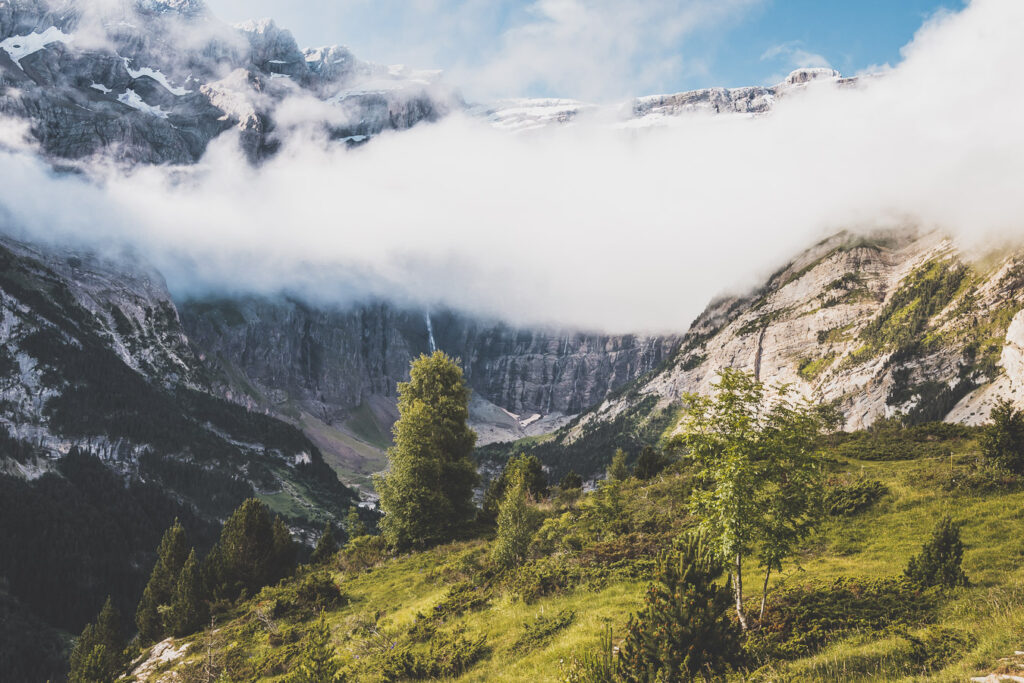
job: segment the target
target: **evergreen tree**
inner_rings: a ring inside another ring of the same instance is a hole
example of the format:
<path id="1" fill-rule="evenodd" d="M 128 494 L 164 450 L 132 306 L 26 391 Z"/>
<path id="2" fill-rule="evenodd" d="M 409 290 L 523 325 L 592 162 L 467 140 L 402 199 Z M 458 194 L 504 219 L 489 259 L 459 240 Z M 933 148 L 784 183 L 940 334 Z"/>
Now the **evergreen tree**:
<path id="1" fill-rule="evenodd" d="M 443 352 L 438 351 L 430 356 L 424 355 L 412 362 L 409 382 L 399 384 L 399 419 L 394 426 L 395 444 L 388 452 L 390 471 L 376 479 L 381 508 L 385 514 L 380 524 L 384 538 L 395 548 L 421 547 L 451 539 L 474 518 L 473 489 L 478 480 L 476 469 L 470 457 L 477 437 L 467 425 L 469 392 L 459 365 Z"/>
<path id="2" fill-rule="evenodd" d="M 325 525 L 324 531 L 319 539 L 310 560 L 312 564 L 324 564 L 330 562 L 339 549 L 334 537 L 333 527 L 328 521 Z"/>
<path id="3" fill-rule="evenodd" d="M 485 493 L 482 508 L 482 517 L 489 522 L 496 520 L 503 499 L 510 483 L 515 476 L 519 475 L 523 477 L 530 495 L 536 500 L 541 500 L 548 495 L 547 476 L 539 459 L 535 456 L 521 453 L 508 461 L 499 476 L 491 481 Z"/>
<path id="4" fill-rule="evenodd" d="M 73 647 L 70 657 L 69 683 L 108 683 L 119 677 L 127 665 L 123 652 L 124 644 L 121 637 L 119 624 L 120 618 L 119 612 L 113 605 L 112 600 L 108 597 L 95 622 L 87 625 Z"/>
<path id="5" fill-rule="evenodd" d="M 310 631 L 299 655 L 299 660 L 294 666 L 292 675 L 287 679 L 289 683 L 340 683 L 346 680 L 342 667 L 335 654 L 335 650 L 330 641 L 330 629 L 326 620 L 325 614 L 321 611 L 319 618 Z"/>
<path id="6" fill-rule="evenodd" d="M 964 549 L 960 536 L 960 526 L 947 516 L 940 520 L 933 532 L 932 536 L 923 546 L 920 554 L 911 558 L 905 571 L 905 576 L 916 583 L 926 587 L 932 586 L 951 587 L 968 585 L 969 581 L 961 566 Z"/>
<path id="7" fill-rule="evenodd" d="M 280 516 L 275 516 L 272 528 L 273 546 L 272 557 L 268 572 L 267 584 L 273 583 L 282 578 L 289 575 L 293 572 L 298 560 L 299 548 L 294 540 L 288 527 Z"/>
<path id="8" fill-rule="evenodd" d="M 668 465 L 668 461 L 659 450 L 651 446 L 645 446 L 642 450 L 638 458 L 634 471 L 635 476 L 639 479 L 644 480 L 649 480 L 656 476 Z"/>
<path id="9" fill-rule="evenodd" d="M 366 526 L 359 515 L 356 505 L 349 508 L 345 523 L 345 529 L 349 540 L 362 536 L 367 534 Z"/>
<path id="10" fill-rule="evenodd" d="M 565 474 L 559 484 L 559 488 L 564 491 L 573 490 L 582 488 L 583 482 L 582 477 L 574 471 L 571 470 Z"/>
<path id="11" fill-rule="evenodd" d="M 1010 401 L 1004 399 L 997 402 L 991 413 L 991 424 L 987 426 L 980 440 L 981 450 L 986 459 L 998 467 L 1019 474 L 1024 474 L 1024 412 L 1016 409 Z"/>
<path id="12" fill-rule="evenodd" d="M 267 585 L 274 583 L 289 573 L 293 567 L 297 550 L 287 528 L 280 518 L 273 519 L 268 508 L 257 499 L 247 499 L 225 522 L 219 540 L 207 558 L 204 569 L 210 591 L 215 596 L 234 600 L 244 593 L 250 595 Z"/>
<path id="13" fill-rule="evenodd" d="M 141 640 L 145 643 L 154 642 L 163 638 L 169 630 L 161 618 L 161 606 L 169 605 L 173 600 L 181 570 L 187 559 L 190 550 L 184 528 L 176 518 L 174 522 L 166 531 L 157 550 L 157 560 L 144 591 L 136 612 L 136 625 L 139 631 Z"/>
<path id="14" fill-rule="evenodd" d="M 190 553 L 180 574 L 176 588 L 175 595 L 169 614 L 170 628 L 174 636 L 182 636 L 195 632 L 204 622 L 206 618 L 206 612 L 202 592 L 202 585 L 198 561 L 194 549 Z"/>
<path id="15" fill-rule="evenodd" d="M 620 448 L 615 451 L 610 465 L 607 471 L 607 479 L 611 481 L 623 481 L 629 478 L 629 473 L 626 462 L 627 457 L 625 452 Z"/>
<path id="16" fill-rule="evenodd" d="M 139 632 L 139 638 L 142 643 L 151 643 L 161 640 L 165 631 L 159 608 L 160 607 L 153 595 L 153 588 L 148 584 L 144 590 L 136 611 L 135 621 Z"/>
<path id="17" fill-rule="evenodd" d="M 501 504 L 497 520 L 498 529 L 492 552 L 492 559 L 499 566 L 510 567 L 520 563 L 524 559 L 532 536 L 537 526 L 537 512 L 528 502 L 528 489 L 523 472 L 515 471 Z"/>
<path id="18" fill-rule="evenodd" d="M 621 645 L 617 665 L 618 680 L 636 683 L 722 678 L 729 667 L 739 662 L 741 657 L 740 634 L 729 615 L 731 592 L 726 583 L 717 583 L 723 572 L 723 564 L 700 536 L 690 535 L 683 541 L 680 550 L 664 553 L 659 559 L 656 580 L 649 585 L 642 610 L 630 618 L 626 636 Z"/>

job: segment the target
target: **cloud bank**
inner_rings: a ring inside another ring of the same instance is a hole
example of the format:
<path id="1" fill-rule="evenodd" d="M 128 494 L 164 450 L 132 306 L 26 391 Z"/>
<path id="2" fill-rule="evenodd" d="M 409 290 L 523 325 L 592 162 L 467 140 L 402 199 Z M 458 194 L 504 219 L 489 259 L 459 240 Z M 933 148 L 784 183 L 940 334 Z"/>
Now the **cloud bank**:
<path id="1" fill-rule="evenodd" d="M 29 152 L 14 150 L 0 154 L 0 216 L 35 237 L 91 245 L 128 244 L 163 270 L 176 293 L 296 291 L 323 303 L 379 296 L 411 305 L 445 305 L 525 324 L 550 324 L 612 331 L 683 330 L 714 295 L 752 285 L 797 252 L 831 231 L 909 225 L 946 230 L 971 244 L 1024 237 L 1024 126 L 1019 125 L 1024 93 L 1019 86 L 1024 5 L 1017 0 L 974 0 L 965 10 L 931 19 L 903 51 L 903 61 L 882 76 L 842 90 L 824 84 L 780 99 L 773 114 L 760 118 L 693 116 L 677 118 L 658 128 L 632 129 L 594 120 L 512 136 L 482 122 L 462 115 L 381 137 L 357 149 L 344 149 L 310 136 L 293 136 L 275 158 L 258 168 L 249 167 L 229 137 L 216 140 L 199 166 L 187 169 L 96 170 L 99 181 L 53 174 Z"/>

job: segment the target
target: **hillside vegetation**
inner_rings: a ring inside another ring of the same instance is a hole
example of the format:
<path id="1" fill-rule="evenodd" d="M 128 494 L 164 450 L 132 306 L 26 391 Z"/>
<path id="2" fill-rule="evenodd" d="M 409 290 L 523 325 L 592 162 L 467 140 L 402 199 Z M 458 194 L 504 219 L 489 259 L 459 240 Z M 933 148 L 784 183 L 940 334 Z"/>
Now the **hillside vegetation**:
<path id="1" fill-rule="evenodd" d="M 491 561 L 494 539 L 485 526 L 467 539 L 421 551 L 392 556 L 377 537 L 356 537 L 324 566 L 300 568 L 296 575 L 215 615 L 214 627 L 170 643 L 182 656 L 155 666 L 151 680 L 210 680 L 212 671 L 228 680 L 288 680 L 312 640 L 321 613 L 329 631 L 329 639 L 350 680 L 570 681 L 581 660 L 599 655 L 608 629 L 618 645 L 631 614 L 639 611 L 659 554 L 697 523 L 687 510 L 693 479 L 685 463 L 677 461 L 650 480 L 613 481 L 590 493 L 557 490 L 531 506 L 542 519 L 522 563 L 503 570 Z M 766 617 L 744 637 L 745 663 L 730 676 L 739 680 L 919 680 L 960 681 L 995 671 L 1024 672 L 1024 659 L 1013 655 L 1024 648 L 1024 491 L 1020 477 L 982 466 L 978 429 L 920 426 L 909 429 L 887 422 L 877 429 L 828 440 L 821 461 L 827 470 L 824 523 L 799 546 L 797 558 L 771 579 Z M 904 570 L 944 515 L 958 523 L 965 548 L 962 565 L 969 585 L 952 588 L 925 588 L 904 578 Z M 750 589 L 749 604 L 759 600 L 760 584 Z M 757 562 L 750 559 L 746 574 L 758 571 Z"/>

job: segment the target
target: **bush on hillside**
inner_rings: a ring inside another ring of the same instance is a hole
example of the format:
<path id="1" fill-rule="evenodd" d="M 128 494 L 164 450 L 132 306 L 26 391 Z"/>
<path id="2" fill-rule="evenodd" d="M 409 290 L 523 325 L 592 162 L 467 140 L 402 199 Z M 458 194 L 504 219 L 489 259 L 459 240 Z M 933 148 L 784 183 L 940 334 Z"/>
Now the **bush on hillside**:
<path id="1" fill-rule="evenodd" d="M 980 440 L 980 445 L 985 458 L 999 468 L 1017 474 L 1024 474 L 1024 411 L 1017 410 L 1009 400 L 1002 399 L 998 402 L 991 412 L 991 424 L 986 427 Z"/>
<path id="2" fill-rule="evenodd" d="M 858 479 L 849 483 L 841 478 L 832 478 L 826 482 L 826 486 L 824 498 L 824 506 L 826 513 L 832 516 L 851 516 L 866 510 L 888 493 L 888 487 L 876 480 Z"/>
<path id="3" fill-rule="evenodd" d="M 969 581 L 961 566 L 964 550 L 964 546 L 960 537 L 960 525 L 947 516 L 940 520 L 933 532 L 931 537 L 923 546 L 920 554 L 911 558 L 904 573 L 908 579 L 924 587 L 935 586 L 949 588 L 968 585 Z"/>
<path id="4" fill-rule="evenodd" d="M 794 659 L 811 653 L 823 646 L 853 632 L 877 632 L 926 624 L 933 620 L 939 596 L 903 578 L 867 579 L 846 577 L 827 583 L 814 583 L 786 588 L 779 591 L 757 630 L 749 633 L 746 648 L 751 655 L 758 660 L 780 659 Z"/>
<path id="5" fill-rule="evenodd" d="M 690 535 L 681 544 L 680 550 L 663 554 L 659 560 L 655 581 L 648 586 L 643 609 L 630 617 L 626 635 L 620 647 L 617 665 L 618 680 L 630 683 L 643 683 L 656 680 L 718 679 L 743 659 L 739 627 L 731 618 L 732 592 L 727 583 L 720 581 L 724 568 L 702 536 Z"/>

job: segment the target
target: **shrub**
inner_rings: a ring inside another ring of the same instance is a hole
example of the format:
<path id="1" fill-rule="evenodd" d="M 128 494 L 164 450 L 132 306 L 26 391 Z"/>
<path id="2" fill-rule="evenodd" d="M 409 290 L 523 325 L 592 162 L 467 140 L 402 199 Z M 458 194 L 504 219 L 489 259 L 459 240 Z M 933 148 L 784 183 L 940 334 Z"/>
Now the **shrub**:
<path id="1" fill-rule="evenodd" d="M 724 583 L 718 583 L 725 569 L 701 536 L 691 535 L 681 545 L 681 549 L 663 554 L 659 560 L 656 579 L 648 588 L 643 609 L 631 617 L 619 653 L 617 667 L 619 680 L 636 683 L 659 680 L 717 679 L 742 659 L 739 629 L 729 616 L 732 600 L 731 589 Z"/>
<path id="2" fill-rule="evenodd" d="M 1010 401 L 1003 399 L 998 402 L 991 412 L 992 423 L 986 427 L 980 440 L 981 450 L 985 457 L 999 468 L 1018 474 L 1024 474 L 1024 412 L 1016 409 Z"/>
<path id="3" fill-rule="evenodd" d="M 879 481 L 873 480 L 860 479 L 848 484 L 840 479 L 830 479 L 826 484 L 824 500 L 825 511 L 832 516 L 852 516 L 867 509 L 888 493 L 887 487 Z"/>
<path id="4" fill-rule="evenodd" d="M 970 634 L 946 627 L 936 626 L 929 629 L 919 637 L 904 635 L 910 643 L 910 658 L 913 663 L 920 668 L 923 674 L 940 670 L 950 663 L 959 660 L 976 645 L 977 639 Z"/>
<path id="5" fill-rule="evenodd" d="M 415 650 L 407 645 L 386 650 L 381 665 L 381 678 L 386 681 L 395 681 L 407 679 L 418 680 L 458 676 L 464 673 L 487 653 L 486 639 L 484 635 L 474 638 L 466 637 L 464 628 L 458 628 L 447 632 L 436 632 L 428 643 L 426 652 Z"/>
<path id="6" fill-rule="evenodd" d="M 489 596 L 483 589 L 475 587 L 471 582 L 460 582 L 451 586 L 444 597 L 431 609 L 430 619 L 443 621 L 483 607 L 487 604 Z"/>
<path id="7" fill-rule="evenodd" d="M 330 641 L 331 632 L 322 611 L 318 620 L 313 626 L 304 642 L 297 661 L 293 663 L 291 675 L 286 679 L 288 683 L 341 683 L 347 679 L 344 673 L 342 665 L 335 655 L 335 650 Z"/>
<path id="8" fill-rule="evenodd" d="M 533 620 L 524 623 L 524 630 L 511 648 L 513 652 L 523 652 L 531 649 L 535 649 L 545 645 L 557 634 L 572 624 L 575 619 L 576 612 L 572 610 L 562 610 L 553 616 L 547 616 L 542 612 L 537 614 Z"/>
<path id="9" fill-rule="evenodd" d="M 616 674 L 617 666 L 615 658 L 612 634 L 610 627 L 604 633 L 597 653 L 587 652 L 574 655 L 570 658 L 568 663 L 560 663 L 560 671 L 562 683 L 616 683 Z"/>
<path id="10" fill-rule="evenodd" d="M 525 602 L 530 603 L 542 597 L 564 591 L 580 583 L 583 577 L 579 567 L 572 565 L 563 557 L 548 557 L 524 564 L 511 576 L 508 586 L 510 592 Z"/>
<path id="11" fill-rule="evenodd" d="M 870 579 L 842 578 L 830 583 L 817 583 L 783 589 L 777 594 L 772 609 L 767 612 L 757 631 L 749 632 L 746 647 L 749 653 L 757 659 L 791 659 L 807 655 L 826 644 L 853 632 L 875 632 L 921 625 L 933 620 L 939 596 L 903 578 Z"/>
<path id="12" fill-rule="evenodd" d="M 264 594 L 274 594 L 272 616 L 276 618 L 291 616 L 307 618 L 318 612 L 339 607 L 347 604 L 348 598 L 327 572 L 320 571 L 307 574 L 281 588 L 267 589 Z"/>
<path id="13" fill-rule="evenodd" d="M 960 538 L 960 525 L 947 516 L 942 519 L 933 531 L 931 539 L 925 543 L 920 554 L 911 558 L 904 573 L 907 578 L 923 587 L 936 586 L 949 588 L 968 585 L 968 579 L 961 566 L 964 550 L 964 546 Z"/>
<path id="14" fill-rule="evenodd" d="M 343 569 L 351 571 L 358 571 L 371 568 L 383 561 L 388 556 L 388 548 L 385 539 L 381 536 L 362 535 L 351 539 L 339 556 L 339 563 Z"/>

